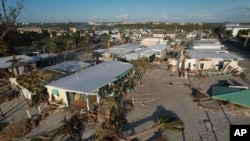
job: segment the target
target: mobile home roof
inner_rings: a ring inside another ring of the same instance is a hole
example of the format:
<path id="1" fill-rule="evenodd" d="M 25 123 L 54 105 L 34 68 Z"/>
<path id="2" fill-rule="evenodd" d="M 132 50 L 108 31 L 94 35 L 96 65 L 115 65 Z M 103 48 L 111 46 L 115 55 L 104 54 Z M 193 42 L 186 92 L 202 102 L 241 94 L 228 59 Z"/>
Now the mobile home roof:
<path id="1" fill-rule="evenodd" d="M 85 93 L 89 93 L 95 91 L 95 90 L 104 86 L 107 84 L 116 80 L 118 76 L 125 72 L 129 70 L 133 67 L 131 64 L 117 61 L 107 61 L 86 69 L 78 73 L 73 74 L 65 77 L 56 81 L 50 83 L 45 86 L 50 86 L 68 90 L 81 92 Z"/>

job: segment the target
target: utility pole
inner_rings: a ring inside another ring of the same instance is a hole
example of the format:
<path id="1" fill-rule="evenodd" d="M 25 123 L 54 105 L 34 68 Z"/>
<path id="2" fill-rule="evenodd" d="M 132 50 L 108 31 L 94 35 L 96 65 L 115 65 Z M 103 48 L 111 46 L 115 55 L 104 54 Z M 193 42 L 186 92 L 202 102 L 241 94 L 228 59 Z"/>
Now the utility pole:
<path id="1" fill-rule="evenodd" d="M 246 39 L 244 44 L 244 48 L 245 48 L 248 41 L 248 39 L 250 35 L 250 31 L 249 31 Z"/>
<path id="2" fill-rule="evenodd" d="M 108 38 L 108 50 L 110 47 L 110 40 Z"/>

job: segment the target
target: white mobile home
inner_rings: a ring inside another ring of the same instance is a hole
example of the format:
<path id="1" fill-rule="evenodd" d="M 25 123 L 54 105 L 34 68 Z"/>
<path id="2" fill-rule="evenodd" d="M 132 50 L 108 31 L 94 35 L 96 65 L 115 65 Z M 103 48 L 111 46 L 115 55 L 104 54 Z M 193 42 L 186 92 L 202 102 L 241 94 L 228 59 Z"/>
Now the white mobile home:
<path id="1" fill-rule="evenodd" d="M 146 46 L 161 45 L 166 45 L 167 44 L 167 40 L 165 40 L 162 38 L 146 38 L 142 40 L 141 39 L 140 43 L 142 46 Z"/>
<path id="2" fill-rule="evenodd" d="M 223 69 L 225 64 L 228 64 L 228 62 L 236 61 L 237 65 L 239 60 L 243 60 L 244 59 L 240 57 L 229 52 L 211 52 L 193 51 L 189 51 L 188 53 L 190 58 L 185 60 L 187 61 L 185 63 L 185 68 L 189 69 L 190 70 L 207 70 L 212 69 L 219 70 Z"/>
<path id="3" fill-rule="evenodd" d="M 102 96 L 99 92 L 99 90 L 107 85 L 116 83 L 117 82 L 124 77 L 132 73 L 133 67 L 131 64 L 117 61 L 107 61 L 86 69 L 82 71 L 65 77 L 61 79 L 57 80 L 45 85 L 49 94 L 49 101 L 60 101 L 67 106 L 73 106 L 89 110 L 94 104 L 99 103 Z"/>
<path id="4" fill-rule="evenodd" d="M 148 47 L 149 49 L 156 52 L 156 57 L 158 58 L 162 58 L 166 55 L 167 51 L 167 48 L 170 46 L 164 45 L 154 45 L 156 46 L 152 46 Z"/>
<path id="5" fill-rule="evenodd" d="M 125 60 L 127 54 L 128 54 L 135 51 L 136 50 L 142 46 L 139 44 L 122 44 L 124 45 L 115 46 L 111 48 L 107 49 L 103 49 L 95 50 L 97 52 L 101 54 L 101 58 L 99 59 L 106 61 L 117 59 L 120 60 Z M 115 55 L 115 57 L 114 59 L 112 55 Z"/>

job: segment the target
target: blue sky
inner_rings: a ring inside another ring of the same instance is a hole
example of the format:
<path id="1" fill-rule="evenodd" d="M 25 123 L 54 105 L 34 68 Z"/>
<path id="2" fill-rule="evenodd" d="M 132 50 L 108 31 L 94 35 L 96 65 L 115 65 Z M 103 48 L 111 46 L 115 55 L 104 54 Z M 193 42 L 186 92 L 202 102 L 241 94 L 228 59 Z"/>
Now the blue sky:
<path id="1" fill-rule="evenodd" d="M 250 22 L 250 0 L 24 0 L 24 8 L 21 14 L 18 18 L 18 22 L 86 22 L 90 21 L 101 22 L 121 21 L 134 22 L 150 21 L 173 22 L 223 22 L 227 21 L 236 22 Z M 10 3 L 16 0 L 8 0 Z"/>

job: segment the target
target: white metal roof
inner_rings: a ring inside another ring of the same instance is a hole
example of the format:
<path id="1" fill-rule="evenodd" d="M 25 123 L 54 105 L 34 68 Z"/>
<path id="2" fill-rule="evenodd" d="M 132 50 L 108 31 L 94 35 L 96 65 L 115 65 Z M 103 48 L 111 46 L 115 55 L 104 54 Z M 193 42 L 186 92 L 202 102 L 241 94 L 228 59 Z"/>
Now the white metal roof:
<path id="1" fill-rule="evenodd" d="M 168 48 L 167 47 L 166 45 L 155 45 L 153 46 L 149 46 L 148 48 L 152 50 L 157 50 L 162 51 Z"/>
<path id="2" fill-rule="evenodd" d="M 125 44 L 117 46 L 113 47 L 115 48 L 118 48 L 131 49 L 135 50 L 136 49 L 141 47 L 141 45 L 139 44 Z"/>
<path id="3" fill-rule="evenodd" d="M 244 58 L 240 58 L 242 57 L 236 55 L 229 52 L 230 53 L 224 53 L 208 52 L 196 52 L 192 51 L 190 52 L 189 53 L 190 57 L 193 58 L 197 59 L 204 58 L 221 58 L 232 59 L 236 59 L 241 60 Z"/>
<path id="4" fill-rule="evenodd" d="M 36 61 L 40 61 L 45 59 L 49 59 L 51 57 L 55 57 L 58 55 L 54 53 L 42 53 L 44 54 L 40 54 L 33 56 L 30 57 L 32 58 Z"/>
<path id="5" fill-rule="evenodd" d="M 91 65 L 88 63 L 83 62 L 79 61 L 68 61 L 66 62 L 65 62 L 55 65 L 49 68 L 52 70 L 53 70 L 65 73 L 65 72 L 68 73 L 76 71 L 80 69 L 86 68 L 87 67 Z"/>
<path id="6" fill-rule="evenodd" d="M 145 51 L 140 54 L 144 56 L 148 56 L 148 57 L 153 55 L 156 54 L 156 51 L 148 50 Z"/>
<path id="7" fill-rule="evenodd" d="M 159 41 L 163 41 L 163 38 L 159 38 L 155 37 L 156 38 L 146 38 L 141 41 L 157 41 L 155 42 Z"/>
<path id="8" fill-rule="evenodd" d="M 129 70 L 133 67 L 131 64 L 117 61 L 107 61 L 86 69 L 80 72 L 70 75 L 46 85 L 46 87 L 50 86 L 68 90 L 71 91 L 75 91 L 79 92 L 88 93 L 92 92 L 106 85 L 107 84 L 116 80 L 118 76 L 125 72 Z"/>
<path id="9" fill-rule="evenodd" d="M 102 54 L 103 55 L 109 55 L 113 53 L 117 55 L 117 57 L 124 58 L 126 54 L 127 54 L 134 51 L 142 46 L 139 44 L 124 44 L 122 45 L 116 46 L 108 49 L 102 50 L 104 49 L 95 50 L 98 52 Z"/>

